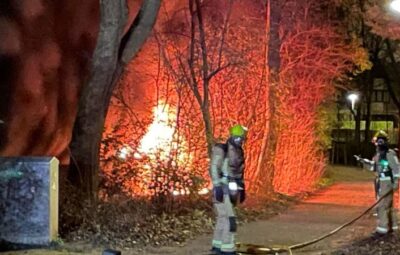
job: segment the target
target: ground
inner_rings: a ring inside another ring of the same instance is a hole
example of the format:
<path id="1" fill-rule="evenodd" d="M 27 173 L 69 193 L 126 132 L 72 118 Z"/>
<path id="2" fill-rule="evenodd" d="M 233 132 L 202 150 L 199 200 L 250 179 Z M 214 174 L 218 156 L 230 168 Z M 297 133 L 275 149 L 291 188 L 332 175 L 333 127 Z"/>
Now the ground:
<path id="1" fill-rule="evenodd" d="M 310 240 L 329 232 L 360 214 L 374 202 L 373 175 L 359 168 L 336 167 L 329 178 L 336 180 L 334 184 L 315 193 L 290 208 L 281 214 L 266 220 L 247 223 L 240 226 L 238 233 L 237 240 L 244 243 L 260 244 L 269 246 L 276 245 L 292 245 Z M 398 254 L 394 247 L 390 252 L 384 252 L 377 246 L 392 242 L 398 242 L 398 236 L 390 236 L 388 240 L 370 240 L 369 236 L 375 228 L 376 220 L 372 213 L 368 214 L 352 225 L 325 240 L 299 250 L 294 250 L 292 254 Z M 210 246 L 211 233 L 196 238 L 181 246 L 159 247 L 147 247 L 143 249 L 122 250 L 124 255 L 137 255 L 141 254 L 154 255 L 170 254 L 179 255 L 189 254 L 194 255 L 207 254 Z M 58 255 L 71 254 L 101 254 L 101 249 L 93 249 L 80 245 L 67 244 L 65 250 L 38 250 L 22 251 L 3 254 L 53 254 Z M 375 253 L 367 253 L 373 250 L 370 245 L 375 243 Z"/>

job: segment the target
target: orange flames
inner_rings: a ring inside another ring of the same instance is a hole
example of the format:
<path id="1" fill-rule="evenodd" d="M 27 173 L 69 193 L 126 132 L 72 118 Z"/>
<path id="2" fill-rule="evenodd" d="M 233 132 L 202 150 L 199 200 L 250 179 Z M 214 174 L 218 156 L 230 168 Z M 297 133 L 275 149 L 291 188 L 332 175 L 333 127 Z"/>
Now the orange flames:
<path id="1" fill-rule="evenodd" d="M 176 140 L 177 135 L 175 125 L 176 113 L 167 103 L 160 103 L 155 107 L 153 109 L 153 114 L 154 118 L 153 121 L 149 127 L 147 132 L 142 139 L 138 151 L 135 155 L 135 158 L 141 158 L 141 155 L 146 155 L 153 159 L 157 157 L 162 161 L 170 160 L 174 150 L 181 150 L 175 163 L 175 164 L 186 161 L 191 158 L 185 147 L 185 142 L 182 138 L 179 145 Z"/>
<path id="2" fill-rule="evenodd" d="M 146 155 L 153 160 L 157 159 L 163 162 L 171 160 L 174 167 L 184 163 L 187 164 L 191 162 L 191 156 L 188 152 L 185 139 L 181 137 L 178 144 L 177 138 L 178 134 L 177 134 L 175 125 L 176 115 L 176 111 L 166 103 L 161 102 L 153 108 L 153 114 L 154 118 L 148 129 L 147 133 L 142 138 L 137 151 L 134 155 L 135 158 L 140 159 L 145 155 Z M 173 159 L 173 154 L 177 154 L 176 159 Z"/>
<path id="3" fill-rule="evenodd" d="M 149 126 L 146 133 L 141 139 L 138 148 L 134 150 L 128 146 L 123 147 L 119 153 L 119 159 L 126 160 L 131 153 L 133 158 L 140 161 L 140 183 L 129 186 L 139 186 L 140 190 L 135 189 L 139 194 L 150 195 L 156 193 L 163 193 L 167 192 L 175 196 L 180 195 L 186 195 L 190 194 L 190 188 L 186 185 L 181 185 L 182 180 L 188 180 L 190 175 L 190 170 L 193 155 L 189 153 L 187 143 L 184 137 L 180 136 L 178 140 L 178 132 L 176 128 L 176 123 L 177 115 L 175 109 L 168 104 L 160 101 L 153 109 L 153 121 Z M 208 189 L 204 188 L 197 192 L 200 194 L 208 194 Z M 171 181 L 177 178 L 181 181 Z M 169 186 L 167 189 L 165 185 Z"/>

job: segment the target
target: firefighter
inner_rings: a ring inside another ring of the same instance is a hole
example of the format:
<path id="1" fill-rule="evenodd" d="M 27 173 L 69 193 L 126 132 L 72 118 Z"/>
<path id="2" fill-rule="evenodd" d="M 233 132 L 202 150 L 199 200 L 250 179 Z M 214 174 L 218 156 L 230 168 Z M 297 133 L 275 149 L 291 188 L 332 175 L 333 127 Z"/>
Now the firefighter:
<path id="1" fill-rule="evenodd" d="M 394 191 L 398 189 L 398 180 L 400 176 L 399 171 L 399 163 L 396 152 L 388 148 L 388 135 L 383 131 L 379 131 L 374 135 L 373 141 L 377 148 L 376 153 L 372 160 L 364 159 L 356 156 L 357 160 L 370 166 L 370 170 L 375 171 L 377 175 L 377 187 L 378 197 L 381 197 L 389 192 L 389 195 L 385 196 L 378 205 L 378 225 L 374 234 L 374 236 L 379 236 L 384 235 L 392 231 L 398 231 L 398 225 L 396 213 L 393 207 L 393 199 Z"/>
<path id="2" fill-rule="evenodd" d="M 247 133 L 247 128 L 241 125 L 236 125 L 230 128 L 230 136 L 225 144 L 215 144 L 212 151 L 210 168 L 210 172 L 213 188 L 213 202 L 216 213 L 216 223 L 212 243 L 212 250 L 213 254 L 224 255 L 236 255 L 235 236 L 237 226 L 234 208 L 237 203 L 242 203 L 245 199 L 244 170 L 244 152 L 242 147 Z"/>

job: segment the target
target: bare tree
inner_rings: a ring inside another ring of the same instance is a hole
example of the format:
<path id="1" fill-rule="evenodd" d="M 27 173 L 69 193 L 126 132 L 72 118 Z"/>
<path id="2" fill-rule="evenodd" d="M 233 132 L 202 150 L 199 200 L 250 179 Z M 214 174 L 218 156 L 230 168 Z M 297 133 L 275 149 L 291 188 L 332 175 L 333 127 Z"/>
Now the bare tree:
<path id="1" fill-rule="evenodd" d="M 399 113 L 398 119 L 399 119 L 398 126 L 399 124 L 398 131 L 398 139 L 397 144 L 398 142 L 398 148 L 400 148 L 400 97 L 398 89 L 397 90 L 393 83 L 392 84 L 392 79 L 396 81 L 398 84 L 400 81 L 400 75 L 399 73 L 400 69 L 399 64 L 396 60 L 395 53 L 397 49 L 393 44 L 390 39 L 386 39 L 385 41 L 386 47 L 386 52 L 388 56 L 389 60 L 389 63 L 385 64 L 386 63 L 380 63 L 383 67 L 384 74 L 385 78 L 385 82 L 387 86 L 389 94 L 393 102 L 398 109 Z"/>
<path id="2" fill-rule="evenodd" d="M 225 38 L 228 28 L 228 23 L 233 3 L 233 1 L 229 0 L 228 9 L 218 38 L 214 42 L 219 45 L 209 45 L 211 35 L 207 34 L 202 0 L 188 0 L 189 5 L 190 21 L 189 20 L 190 33 L 187 37 L 189 38 L 188 47 L 188 53 L 182 53 L 178 47 L 175 47 L 172 54 L 174 55 L 175 59 L 169 56 L 169 52 L 165 48 L 164 44 L 162 48 L 162 54 L 165 64 L 176 80 L 183 85 L 188 86 L 193 94 L 196 101 L 200 108 L 202 118 L 206 137 L 208 155 L 210 157 L 214 139 L 213 125 L 210 110 L 210 89 L 211 81 L 218 73 L 232 65 L 229 61 L 224 61 L 223 54 L 225 42 Z M 215 56 L 210 48 L 218 48 Z M 161 38 L 157 38 L 161 45 Z"/>
<path id="3" fill-rule="evenodd" d="M 262 178 L 265 184 L 263 191 L 270 195 L 273 191 L 274 167 L 275 152 L 277 144 L 278 132 L 278 119 L 277 115 L 278 103 L 277 91 L 280 81 L 279 77 L 280 65 L 280 45 L 281 43 L 279 35 L 279 26 L 281 18 L 282 3 L 278 0 L 266 0 L 264 1 L 266 8 L 266 37 L 267 49 L 266 54 L 268 54 L 265 65 L 267 66 L 267 75 L 266 84 L 268 87 L 268 98 L 266 101 L 268 112 L 268 119 L 264 131 L 263 142 L 260 155 L 258 160 L 257 173 L 263 173 Z"/>
<path id="4" fill-rule="evenodd" d="M 90 76 L 87 83 L 81 92 L 77 116 L 75 121 L 72 139 L 70 146 L 71 152 L 71 166 L 69 174 L 70 181 L 77 186 L 79 190 L 85 194 L 91 199 L 96 199 L 97 195 L 99 160 L 99 150 L 105 118 L 113 90 L 127 65 L 136 55 L 149 35 L 155 22 L 160 5 L 161 0 L 144 0 L 140 10 L 127 33 L 123 36 L 123 31 L 126 25 L 128 16 L 128 12 L 126 0 L 100 0 L 100 29 L 97 42 L 92 61 L 92 66 Z"/>

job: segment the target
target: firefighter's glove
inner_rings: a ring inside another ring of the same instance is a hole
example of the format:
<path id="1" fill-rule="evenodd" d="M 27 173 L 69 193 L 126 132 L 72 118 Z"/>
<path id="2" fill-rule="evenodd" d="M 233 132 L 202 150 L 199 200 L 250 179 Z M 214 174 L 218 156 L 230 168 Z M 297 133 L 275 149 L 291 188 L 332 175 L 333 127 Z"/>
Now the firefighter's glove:
<path id="1" fill-rule="evenodd" d="M 215 200 L 219 202 L 223 202 L 224 193 L 223 191 L 223 187 L 220 185 L 216 186 L 214 186 L 213 189 L 213 195 Z"/>

